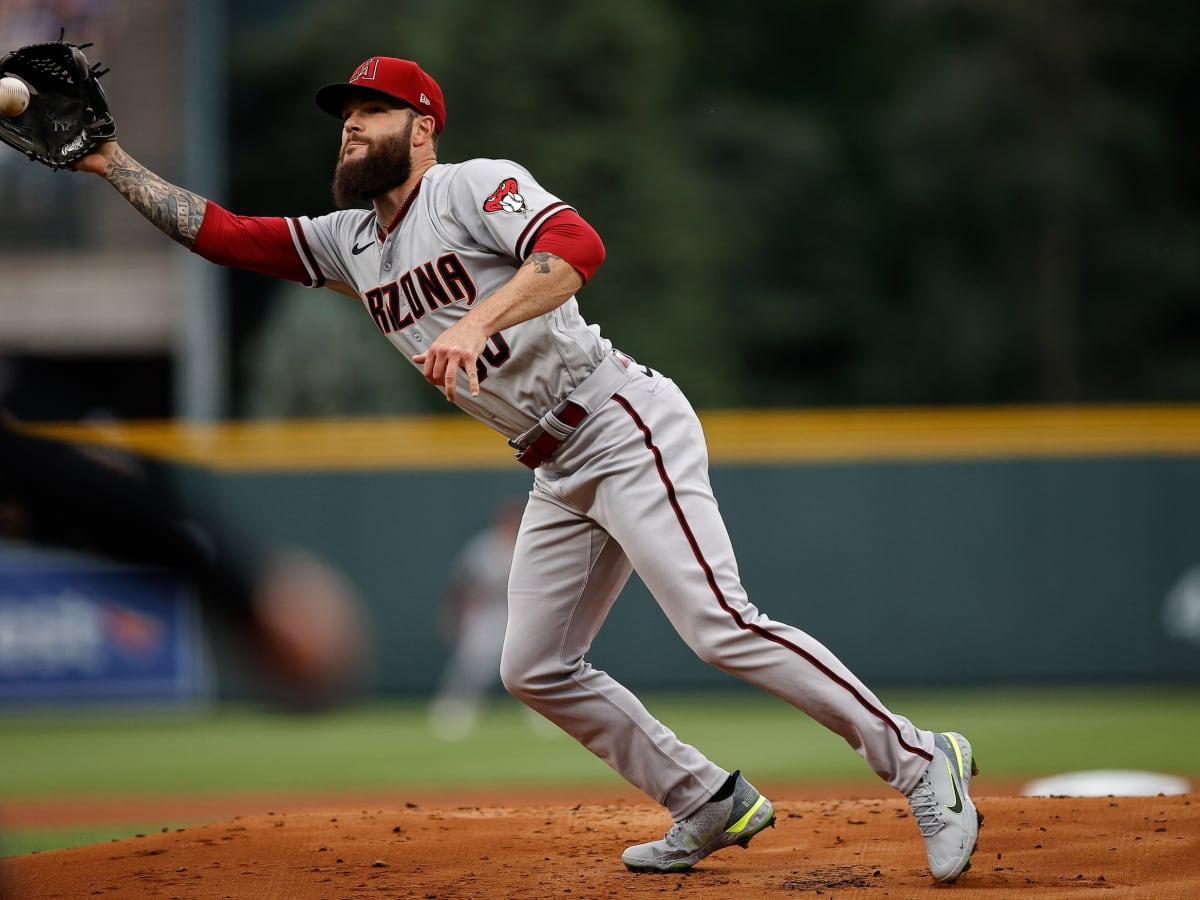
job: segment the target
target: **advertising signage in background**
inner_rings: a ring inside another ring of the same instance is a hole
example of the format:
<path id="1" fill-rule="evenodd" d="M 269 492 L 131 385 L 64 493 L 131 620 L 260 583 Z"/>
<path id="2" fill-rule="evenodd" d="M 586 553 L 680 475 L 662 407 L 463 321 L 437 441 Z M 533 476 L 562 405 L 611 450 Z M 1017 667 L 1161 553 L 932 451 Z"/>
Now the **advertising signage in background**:
<path id="1" fill-rule="evenodd" d="M 0 703 L 8 707 L 85 703 L 89 705 L 144 703 L 156 706 L 192 706 L 210 697 L 211 687 L 203 651 L 202 633 L 193 598 L 185 584 L 168 573 L 112 564 L 77 556 L 0 550 Z"/>

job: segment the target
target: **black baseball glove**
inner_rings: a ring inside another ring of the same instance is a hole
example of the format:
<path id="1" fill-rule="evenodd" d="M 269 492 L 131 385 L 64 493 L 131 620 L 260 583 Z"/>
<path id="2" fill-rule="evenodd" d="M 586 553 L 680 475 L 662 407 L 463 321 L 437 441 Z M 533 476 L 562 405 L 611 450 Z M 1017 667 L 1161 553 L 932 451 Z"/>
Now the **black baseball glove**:
<path id="1" fill-rule="evenodd" d="M 92 44 L 76 45 L 61 39 L 57 41 L 30 44 L 0 57 L 0 75 L 18 76 L 31 88 L 31 101 L 24 112 L 12 118 L 0 116 L 0 139 L 32 159 L 54 169 L 68 167 L 92 151 L 98 143 L 116 138 L 115 122 L 109 111 L 107 100 L 97 79 L 108 71 L 98 64 L 90 65 L 82 50 Z"/>

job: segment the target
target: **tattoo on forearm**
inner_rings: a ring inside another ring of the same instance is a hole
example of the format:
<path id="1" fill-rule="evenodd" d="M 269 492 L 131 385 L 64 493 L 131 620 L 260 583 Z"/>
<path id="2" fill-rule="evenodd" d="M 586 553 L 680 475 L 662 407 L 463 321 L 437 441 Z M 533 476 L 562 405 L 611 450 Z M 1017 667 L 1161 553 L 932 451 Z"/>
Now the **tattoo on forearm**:
<path id="1" fill-rule="evenodd" d="M 106 178 L 132 205 L 165 234 L 190 249 L 194 244 L 208 203 L 204 198 L 170 184 L 138 163 L 121 150 L 114 157 Z"/>
<path id="2" fill-rule="evenodd" d="M 538 274 L 549 274 L 551 270 L 550 263 L 551 259 L 560 259 L 560 257 L 545 251 L 534 251 L 526 261 L 525 265 L 531 265 Z"/>

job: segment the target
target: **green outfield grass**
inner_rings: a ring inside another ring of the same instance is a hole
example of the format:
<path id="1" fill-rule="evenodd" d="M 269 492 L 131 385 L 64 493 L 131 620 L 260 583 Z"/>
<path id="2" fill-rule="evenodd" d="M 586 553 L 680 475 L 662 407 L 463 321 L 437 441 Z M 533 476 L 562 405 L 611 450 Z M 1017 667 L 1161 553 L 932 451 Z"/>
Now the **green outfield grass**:
<path id="1" fill-rule="evenodd" d="M 566 737 L 532 732 L 515 701 L 497 697 L 476 734 L 460 743 L 438 742 L 429 730 L 421 701 L 370 703 L 320 715 L 292 715 L 229 707 L 187 716 L 118 715 L 8 716 L 0 719 L 0 820 L 4 801 L 96 795 L 251 791 L 392 790 L 437 787 L 622 784 L 606 766 Z M 965 691 L 880 691 L 889 706 L 927 728 L 961 730 L 971 738 L 987 777 L 1009 781 L 1093 768 L 1133 768 L 1187 776 L 1200 786 L 1200 686 L 1129 688 L 994 688 Z M 699 746 L 723 766 L 747 770 L 757 782 L 875 780 L 845 743 L 776 699 L 755 692 L 737 691 L 718 695 L 648 695 L 646 704 L 684 739 Z M 7 833 L 0 852 L 11 854 L 130 836 L 152 823 L 114 823 L 114 827 Z"/>

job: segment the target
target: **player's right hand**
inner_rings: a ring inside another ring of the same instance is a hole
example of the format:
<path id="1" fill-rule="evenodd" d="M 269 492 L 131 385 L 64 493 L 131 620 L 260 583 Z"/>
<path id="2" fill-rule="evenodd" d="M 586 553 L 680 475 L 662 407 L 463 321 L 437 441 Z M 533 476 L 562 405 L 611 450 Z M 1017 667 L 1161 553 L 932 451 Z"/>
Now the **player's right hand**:
<path id="1" fill-rule="evenodd" d="M 457 377 L 460 370 L 467 375 L 469 393 L 473 398 L 479 395 L 479 378 L 476 363 L 486 345 L 487 335 L 475 326 L 473 319 L 468 315 L 451 326 L 436 339 L 426 352 L 414 356 L 412 361 L 422 367 L 424 377 L 430 384 L 443 390 L 447 399 L 453 403 L 457 397 Z"/>

